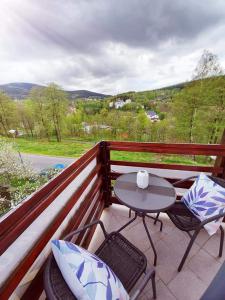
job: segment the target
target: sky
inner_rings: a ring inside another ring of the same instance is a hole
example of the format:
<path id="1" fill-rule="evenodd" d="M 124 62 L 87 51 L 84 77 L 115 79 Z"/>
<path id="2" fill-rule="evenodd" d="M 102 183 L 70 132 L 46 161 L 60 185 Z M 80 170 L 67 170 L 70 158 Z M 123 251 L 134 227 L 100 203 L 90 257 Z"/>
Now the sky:
<path id="1" fill-rule="evenodd" d="M 53 81 L 68 90 L 84 89 L 109 94 L 115 94 L 128 91 L 137 91 L 154 89 L 190 80 L 194 69 L 204 49 L 208 50 L 217 55 L 223 68 L 225 67 L 225 0 L 219 0 L 121 0 L 1 0 L 0 5 L 0 84 L 12 82 L 29 82 L 41 84 L 47 84 Z"/>

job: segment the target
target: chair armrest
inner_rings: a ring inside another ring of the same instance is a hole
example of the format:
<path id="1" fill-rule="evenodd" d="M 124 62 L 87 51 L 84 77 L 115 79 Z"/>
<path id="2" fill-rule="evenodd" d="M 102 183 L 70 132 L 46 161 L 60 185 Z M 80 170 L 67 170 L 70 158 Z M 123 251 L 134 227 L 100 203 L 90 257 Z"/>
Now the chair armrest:
<path id="1" fill-rule="evenodd" d="M 201 228 L 208 223 L 212 222 L 213 221 L 217 220 L 223 217 L 225 217 L 225 212 L 223 213 L 221 213 L 211 217 L 203 221 L 199 224 L 200 229 Z"/>
<path id="2" fill-rule="evenodd" d="M 155 270 L 151 269 L 149 270 L 147 270 L 146 274 L 137 287 L 137 289 L 136 287 L 134 293 L 130 298 L 130 300 L 137 300 L 140 295 L 146 286 L 150 279 L 154 276 L 155 276 Z"/>
<path id="3" fill-rule="evenodd" d="M 78 230 L 73 231 L 68 234 L 62 239 L 67 240 L 69 239 L 75 235 L 80 233 L 92 227 L 92 226 L 99 225 L 100 225 L 105 237 L 105 239 L 108 235 L 105 229 L 103 222 L 101 220 L 98 220 L 94 221 L 89 224 L 77 229 Z"/>
<path id="4" fill-rule="evenodd" d="M 177 186 L 176 185 L 184 182 L 191 179 L 195 179 L 199 176 L 190 176 L 192 177 L 188 177 L 184 179 L 180 180 L 177 181 L 172 184 L 173 186 Z"/>

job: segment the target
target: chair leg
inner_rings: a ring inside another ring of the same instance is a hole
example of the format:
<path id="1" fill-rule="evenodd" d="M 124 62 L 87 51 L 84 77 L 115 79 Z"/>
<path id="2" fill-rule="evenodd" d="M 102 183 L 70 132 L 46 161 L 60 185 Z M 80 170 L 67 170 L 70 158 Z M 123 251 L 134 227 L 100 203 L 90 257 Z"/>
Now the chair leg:
<path id="1" fill-rule="evenodd" d="M 129 209 L 129 219 L 131 216 L 131 209 Z"/>
<path id="2" fill-rule="evenodd" d="M 160 213 L 159 214 L 158 212 L 156 217 L 149 216 L 151 215 L 146 214 L 146 217 L 150 218 L 154 220 L 154 226 L 158 221 L 160 224 L 160 231 L 162 231 L 163 226 L 163 222 L 158 218 Z"/>
<path id="3" fill-rule="evenodd" d="M 153 297 L 155 300 L 157 296 L 156 295 L 156 288 L 155 277 L 155 273 L 154 271 L 151 281 L 152 279 L 152 287 L 153 293 Z"/>
<path id="4" fill-rule="evenodd" d="M 220 244 L 219 253 L 219 257 L 222 257 L 223 250 L 224 236 L 224 230 L 222 226 L 220 226 L 221 235 L 220 236 Z"/>
<path id="5" fill-rule="evenodd" d="M 200 231 L 195 231 L 195 232 L 191 238 L 191 239 L 186 250 L 184 255 L 178 268 L 178 272 L 180 272 L 184 264 L 189 253 L 196 238 L 199 232 Z"/>
<path id="6" fill-rule="evenodd" d="M 154 226 L 156 224 L 160 214 L 160 213 L 161 212 L 157 213 L 154 223 Z"/>

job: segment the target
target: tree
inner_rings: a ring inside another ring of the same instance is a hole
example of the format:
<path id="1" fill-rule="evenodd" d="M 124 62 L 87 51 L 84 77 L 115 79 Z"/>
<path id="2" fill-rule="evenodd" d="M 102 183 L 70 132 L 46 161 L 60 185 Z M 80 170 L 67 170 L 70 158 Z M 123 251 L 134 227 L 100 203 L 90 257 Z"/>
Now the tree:
<path id="1" fill-rule="evenodd" d="M 32 101 L 28 99 L 29 100 L 20 101 L 17 105 L 17 109 L 20 121 L 27 135 L 29 135 L 34 138 L 35 117 L 35 115 Z"/>
<path id="2" fill-rule="evenodd" d="M 199 87 L 199 83 L 194 83 L 187 86 L 179 93 L 174 97 L 171 108 L 172 108 L 173 116 L 175 119 L 175 129 L 178 137 L 182 140 L 192 143 L 194 142 L 194 133 L 196 126 L 196 118 L 197 110 L 202 104 L 202 97 Z"/>
<path id="3" fill-rule="evenodd" d="M 223 70 L 221 66 L 220 65 L 218 58 L 216 55 L 207 50 L 204 50 L 202 55 L 194 71 L 193 75 L 193 79 L 196 80 L 201 80 L 205 78 L 213 77 L 218 76 L 223 74 Z"/>
<path id="4" fill-rule="evenodd" d="M 211 143 L 215 143 L 219 142 L 220 137 L 225 127 L 225 78 L 222 76 L 210 80 L 205 88 L 204 92 L 207 99 L 208 109 L 209 114 L 210 126 L 208 126 L 209 138 L 208 142 Z"/>
<path id="5" fill-rule="evenodd" d="M 62 132 L 63 122 L 65 118 L 66 114 L 68 110 L 68 100 L 66 94 L 63 90 L 59 89 L 61 88 L 52 82 L 44 91 L 44 95 L 46 99 L 47 111 L 51 119 L 56 136 L 58 142 L 60 142 L 62 138 Z"/>
<path id="6" fill-rule="evenodd" d="M 33 88 L 30 93 L 29 98 L 32 102 L 33 103 L 34 115 L 35 119 L 39 126 L 39 132 L 40 136 L 42 136 L 42 132 L 46 138 L 47 137 L 48 140 L 50 140 L 50 129 L 51 125 L 50 118 L 49 118 L 47 105 L 44 92 L 44 88 Z"/>
<path id="7" fill-rule="evenodd" d="M 201 81 L 200 89 L 203 96 L 206 107 L 210 110 L 210 115 L 207 116 L 210 121 L 210 125 L 208 129 L 208 143 L 215 143 L 218 139 L 218 135 L 221 130 L 221 126 L 224 126 L 224 96 L 224 78 L 220 76 L 224 73 L 217 56 L 205 49 L 195 69 L 194 73 L 193 78 Z M 202 114 L 206 116 L 206 111 Z"/>
<path id="8" fill-rule="evenodd" d="M 0 92 L 0 131 L 6 136 L 8 136 L 10 134 L 8 133 L 10 129 L 14 128 L 15 125 L 17 125 L 16 118 L 17 120 L 16 111 L 15 102 L 5 94 L 2 92 Z"/>

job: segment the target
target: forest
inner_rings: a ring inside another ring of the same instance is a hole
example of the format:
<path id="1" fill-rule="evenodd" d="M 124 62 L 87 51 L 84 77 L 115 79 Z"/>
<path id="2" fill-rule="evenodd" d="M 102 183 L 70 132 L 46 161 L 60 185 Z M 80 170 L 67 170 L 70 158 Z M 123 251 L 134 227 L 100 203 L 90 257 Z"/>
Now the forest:
<path id="1" fill-rule="evenodd" d="M 65 139 L 71 139 L 96 142 L 102 139 L 127 140 L 150 142 L 179 142 L 202 143 L 218 143 L 225 125 L 225 78 L 217 57 L 212 53 L 205 51 L 202 56 L 194 72 L 193 80 L 186 83 L 184 87 L 141 92 L 129 92 L 100 100 L 96 99 L 87 99 L 69 100 L 68 95 L 60 87 L 53 83 L 49 84 L 46 88 L 34 88 L 27 99 L 15 101 L 0 91 L 0 136 L 11 137 L 10 130 L 16 130 L 17 136 L 37 140 L 55 140 L 59 142 Z M 128 103 L 121 108 L 110 107 L 110 103 L 115 103 L 118 99 L 123 100 L 130 99 L 130 103 Z M 156 112 L 159 117 L 159 122 L 151 122 L 147 116 L 149 110 Z"/>

